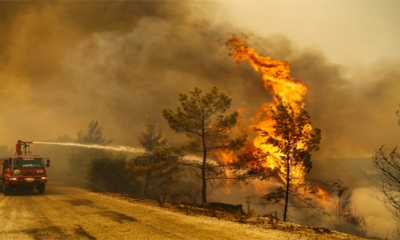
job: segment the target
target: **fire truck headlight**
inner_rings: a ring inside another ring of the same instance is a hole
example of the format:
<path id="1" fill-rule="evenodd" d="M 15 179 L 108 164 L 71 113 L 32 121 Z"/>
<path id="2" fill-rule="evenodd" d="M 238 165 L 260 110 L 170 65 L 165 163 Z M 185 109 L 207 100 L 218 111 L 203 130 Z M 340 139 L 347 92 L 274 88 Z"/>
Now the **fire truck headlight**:
<path id="1" fill-rule="evenodd" d="M 10 180 L 17 180 L 17 178 L 13 177 L 11 178 L 8 179 Z"/>
<path id="2" fill-rule="evenodd" d="M 48 178 L 46 177 L 41 177 L 42 180 L 43 178 L 43 180 Z"/>

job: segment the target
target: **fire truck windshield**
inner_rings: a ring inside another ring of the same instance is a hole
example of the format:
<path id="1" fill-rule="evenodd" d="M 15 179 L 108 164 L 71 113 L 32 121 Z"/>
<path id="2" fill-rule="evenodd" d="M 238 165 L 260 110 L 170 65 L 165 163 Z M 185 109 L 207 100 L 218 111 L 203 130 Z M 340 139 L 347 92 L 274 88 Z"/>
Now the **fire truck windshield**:
<path id="1" fill-rule="evenodd" d="M 43 168 L 44 166 L 43 158 L 17 158 L 13 159 L 13 169 L 21 169 L 38 168 Z"/>

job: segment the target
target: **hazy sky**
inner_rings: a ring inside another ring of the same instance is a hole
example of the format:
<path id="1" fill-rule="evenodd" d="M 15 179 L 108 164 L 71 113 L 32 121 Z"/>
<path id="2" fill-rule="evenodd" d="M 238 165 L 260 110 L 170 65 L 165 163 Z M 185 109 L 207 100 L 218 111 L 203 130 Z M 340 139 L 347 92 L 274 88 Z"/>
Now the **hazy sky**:
<path id="1" fill-rule="evenodd" d="M 171 144 L 179 142 L 181 136 L 173 133 L 161 115 L 162 107 L 176 108 L 179 104 L 178 97 L 180 92 L 186 93 L 197 86 L 207 92 L 214 84 L 233 98 L 232 111 L 240 107 L 245 107 L 244 120 L 253 116 L 262 103 L 272 100 L 263 86 L 260 75 L 252 70 L 248 63 L 244 62 L 235 67 L 224 43 L 234 34 L 247 34 L 249 43 L 262 55 L 290 62 L 292 76 L 303 81 L 309 89 L 305 99 L 314 126 L 322 129 L 322 142 L 318 157 L 368 157 L 382 144 L 393 146 L 398 143 L 399 129 L 395 112 L 399 106 L 400 77 L 399 28 L 395 26 L 400 20 L 400 3 L 391 1 L 152 1 L 2 1 L 0 5 L 0 26 L 2 33 L 0 40 L 0 106 L 2 110 L 0 120 L 0 144 L 11 146 L 19 139 L 33 141 L 54 140 L 66 134 L 75 139 L 80 130 L 86 132 L 89 121 L 96 120 L 104 127 L 104 137 L 119 145 L 137 146 L 137 136 L 142 130 L 146 116 L 162 127 Z"/>
<path id="2" fill-rule="evenodd" d="M 256 33 L 265 36 L 272 34 L 281 34 L 288 37 L 300 47 L 312 47 L 319 48 L 333 63 L 346 64 L 369 64 L 381 58 L 400 58 L 400 35 L 400 29 L 397 25 L 400 21 L 400 1 L 313 1 L 271 1 L 265 0 L 253 1 L 224 1 L 228 11 L 227 18 L 241 28 L 250 29 Z"/>

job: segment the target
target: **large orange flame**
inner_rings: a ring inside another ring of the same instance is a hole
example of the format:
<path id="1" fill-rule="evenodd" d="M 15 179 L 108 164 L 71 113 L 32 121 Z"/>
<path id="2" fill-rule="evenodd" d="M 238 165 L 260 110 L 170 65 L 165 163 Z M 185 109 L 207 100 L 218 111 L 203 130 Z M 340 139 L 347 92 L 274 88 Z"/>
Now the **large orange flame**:
<path id="1" fill-rule="evenodd" d="M 275 133 L 276 122 L 269 114 L 271 110 L 277 110 L 278 104 L 282 102 L 286 106 L 290 106 L 293 111 L 292 113 L 295 117 L 305 105 L 303 101 L 303 97 L 307 92 L 307 87 L 301 81 L 290 76 L 290 65 L 287 61 L 277 60 L 261 56 L 252 48 L 248 46 L 245 40 L 234 35 L 226 44 L 230 50 L 230 55 L 234 56 L 234 61 L 236 64 L 244 60 L 248 60 L 252 68 L 256 71 L 261 73 L 264 86 L 268 94 L 272 95 L 273 102 L 263 103 L 255 115 L 250 119 L 252 122 L 249 129 L 254 128 L 260 129 L 275 139 L 284 140 L 279 138 Z M 271 144 L 266 143 L 266 136 L 259 132 L 259 135 L 242 148 L 241 158 L 245 161 L 236 161 L 240 164 L 247 163 L 253 173 L 267 173 L 264 175 L 260 174 L 261 178 L 252 181 L 255 193 L 264 195 L 271 187 L 275 188 L 281 183 L 263 181 L 277 172 L 282 182 L 287 183 L 286 173 L 287 169 L 282 163 L 283 155 L 278 147 Z M 305 183 L 306 166 L 299 164 L 293 165 L 289 163 L 290 185 L 294 185 L 297 192 L 306 197 L 302 200 L 318 202 L 325 209 L 335 209 L 331 194 L 323 188 Z M 229 164 L 238 160 L 233 151 L 215 152 L 217 158 Z M 314 128 L 309 124 L 301 129 L 301 136 L 309 137 Z M 242 132 L 246 130 L 241 127 L 243 108 L 239 110 L 238 129 Z M 306 150 L 308 146 L 305 141 L 299 141 L 296 146 L 297 150 L 301 149 Z M 226 176 L 236 178 L 227 169 Z M 227 187 L 226 192 L 231 193 Z M 248 190 L 248 184 L 245 189 Z"/>
<path id="2" fill-rule="evenodd" d="M 267 112 L 271 108 L 275 109 L 276 105 L 278 99 L 292 107 L 295 113 L 298 113 L 300 108 L 304 106 L 303 97 L 307 92 L 307 87 L 300 81 L 290 76 L 290 63 L 280 60 L 273 60 L 268 57 L 263 57 L 256 53 L 254 49 L 248 46 L 245 41 L 234 35 L 226 44 L 230 50 L 230 55 L 234 55 L 234 62 L 238 63 L 245 60 L 249 61 L 254 70 L 261 73 L 265 88 L 272 96 L 274 101 L 271 103 L 264 103 L 254 118 L 252 118 L 253 126 L 258 128 L 272 135 L 274 122 L 271 118 L 265 117 Z M 265 139 L 260 135 L 255 138 L 253 143 L 255 147 L 262 149 L 262 152 L 269 153 L 264 166 L 272 169 L 280 167 L 281 177 L 284 181 L 284 176 L 286 171 L 282 165 L 278 164 L 280 156 L 275 146 L 269 144 L 265 144 Z M 304 167 L 300 164 L 290 169 L 291 175 L 291 184 L 299 184 L 303 182 L 305 173 Z M 307 126 L 304 131 L 304 134 L 309 134 L 312 129 L 312 126 Z M 297 149 L 304 148 L 304 144 L 299 143 Z"/>
<path id="3" fill-rule="evenodd" d="M 307 92 L 306 86 L 300 81 L 290 77 L 290 66 L 288 62 L 280 60 L 273 60 L 268 57 L 262 57 L 252 48 L 247 46 L 246 42 L 236 37 L 232 37 L 226 44 L 231 50 L 230 54 L 234 55 L 234 62 L 238 63 L 244 60 L 248 60 L 255 71 L 262 73 L 262 79 L 263 79 L 265 88 L 269 90 L 274 98 L 277 94 L 284 101 L 288 103 L 297 103 L 302 101 L 303 97 Z"/>

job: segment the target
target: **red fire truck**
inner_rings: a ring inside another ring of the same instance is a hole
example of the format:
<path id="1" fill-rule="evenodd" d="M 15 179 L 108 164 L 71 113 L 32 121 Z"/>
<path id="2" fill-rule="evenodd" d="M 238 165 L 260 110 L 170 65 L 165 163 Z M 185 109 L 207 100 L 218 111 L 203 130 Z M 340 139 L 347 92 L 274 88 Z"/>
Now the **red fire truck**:
<path id="1" fill-rule="evenodd" d="M 45 167 L 50 167 L 50 160 L 39 155 L 33 155 L 30 149 L 30 145 L 33 142 L 26 142 L 18 140 L 16 147 L 16 152 L 14 155 L 0 159 L 1 189 L 6 196 L 10 194 L 13 190 L 25 190 L 30 191 L 36 188 L 40 194 L 43 194 L 45 189 L 45 185 L 47 182 L 47 175 Z M 20 149 L 23 148 L 23 151 Z"/>

